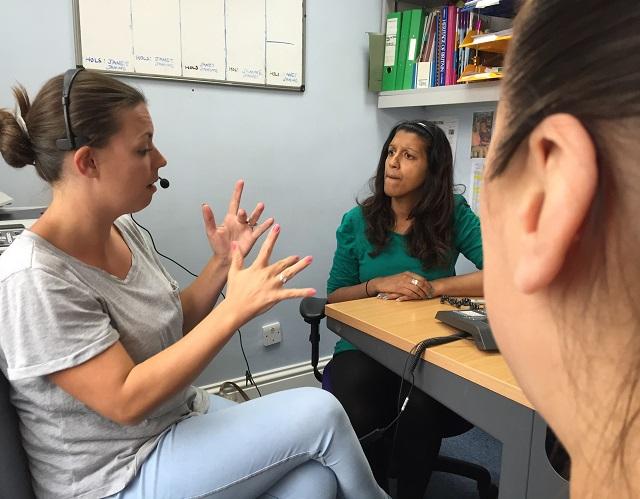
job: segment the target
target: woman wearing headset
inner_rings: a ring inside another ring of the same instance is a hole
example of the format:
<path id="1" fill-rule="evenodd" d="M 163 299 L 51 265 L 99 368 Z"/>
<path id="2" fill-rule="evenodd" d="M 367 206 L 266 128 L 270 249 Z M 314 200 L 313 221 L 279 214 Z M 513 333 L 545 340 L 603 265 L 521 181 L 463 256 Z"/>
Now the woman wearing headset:
<path id="1" fill-rule="evenodd" d="M 273 264 L 268 262 L 281 227 L 273 225 L 254 262 L 245 268 L 242 260 L 274 220 L 257 223 L 264 207 L 260 203 L 250 215 L 240 208 L 242 181 L 237 184 L 223 223 L 217 226 L 210 208 L 202 207 L 207 235 L 214 254 L 198 278 L 184 290 L 179 289 L 128 215 L 150 204 L 165 160 L 153 143 L 153 124 L 142 93 L 118 80 L 93 72 L 72 70 L 48 81 L 31 104 L 23 88 L 15 89 L 19 112 L 0 111 L 0 152 L 8 164 L 19 168 L 31 163 L 52 188 L 54 198 L 43 216 L 0 257 L 0 368 L 10 382 L 12 401 L 20 417 L 23 442 L 28 455 L 36 494 L 42 497 L 176 498 L 181 497 L 249 498 L 254 497 L 382 498 L 387 496 L 378 488 L 342 408 L 331 396 L 316 388 L 282 392 L 238 405 L 189 385 L 222 348 L 239 326 L 285 299 L 313 295 L 314 289 L 285 289 L 284 284 L 311 263 L 311 258 L 287 257 Z M 226 284 L 228 296 L 216 306 L 220 292 Z"/>

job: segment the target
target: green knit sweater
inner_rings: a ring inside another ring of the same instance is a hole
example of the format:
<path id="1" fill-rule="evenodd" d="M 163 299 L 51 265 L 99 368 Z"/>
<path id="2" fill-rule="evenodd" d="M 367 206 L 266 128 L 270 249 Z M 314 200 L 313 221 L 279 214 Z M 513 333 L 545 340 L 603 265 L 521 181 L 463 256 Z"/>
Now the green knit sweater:
<path id="1" fill-rule="evenodd" d="M 407 253 L 406 236 L 392 232 L 387 245 L 381 253 L 375 257 L 369 256 L 373 249 L 365 234 L 366 224 L 361 207 L 356 206 L 343 216 L 341 224 L 336 232 L 337 245 L 327 285 L 327 295 L 339 288 L 352 286 L 374 278 L 392 275 L 408 271 L 424 276 L 428 281 L 455 275 L 455 265 L 460 253 L 476 265 L 477 269 L 482 269 L 483 264 L 482 245 L 479 219 L 473 212 L 462 195 L 456 194 L 454 198 L 454 243 L 448 262 L 445 266 L 431 268 L 425 271 L 420 261 Z M 336 345 L 334 354 L 356 348 L 344 340 L 340 340 Z"/>

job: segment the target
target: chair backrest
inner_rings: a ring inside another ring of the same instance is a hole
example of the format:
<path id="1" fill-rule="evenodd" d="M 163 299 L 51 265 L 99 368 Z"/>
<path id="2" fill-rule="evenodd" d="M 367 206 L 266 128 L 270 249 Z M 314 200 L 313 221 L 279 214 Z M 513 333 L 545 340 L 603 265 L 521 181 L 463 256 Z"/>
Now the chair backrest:
<path id="1" fill-rule="evenodd" d="M 10 387 L 8 381 L 0 371 L 0 499 L 31 499 L 35 497 L 33 491 L 26 455 L 23 448 L 19 429 L 18 416 L 9 398 Z"/>

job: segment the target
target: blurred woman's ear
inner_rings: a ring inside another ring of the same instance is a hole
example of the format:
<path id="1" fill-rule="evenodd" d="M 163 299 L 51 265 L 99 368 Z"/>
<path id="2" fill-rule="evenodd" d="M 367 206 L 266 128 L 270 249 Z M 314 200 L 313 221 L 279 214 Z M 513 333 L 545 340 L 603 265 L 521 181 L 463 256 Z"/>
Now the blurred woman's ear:
<path id="1" fill-rule="evenodd" d="M 598 174 L 596 150 L 589 134 L 578 119 L 568 114 L 556 114 L 546 118 L 536 127 L 529 137 L 524 161 L 525 175 L 528 180 L 519 196 L 516 214 L 518 218 L 515 227 L 518 232 L 516 239 L 520 247 L 514 249 L 516 261 L 514 280 L 516 287 L 524 293 L 534 293 L 551 284 L 560 272 L 566 257 L 587 216 L 596 191 Z"/>

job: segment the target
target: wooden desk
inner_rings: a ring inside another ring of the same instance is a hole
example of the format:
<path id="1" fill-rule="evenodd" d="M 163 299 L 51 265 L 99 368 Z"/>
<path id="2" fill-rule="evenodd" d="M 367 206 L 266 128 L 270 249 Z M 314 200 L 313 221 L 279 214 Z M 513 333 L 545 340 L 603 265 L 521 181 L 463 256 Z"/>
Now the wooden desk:
<path id="1" fill-rule="evenodd" d="M 427 349 L 415 373 L 416 386 L 502 442 L 502 456 L 499 499 L 506 499 L 557 499 L 568 498 L 568 485 L 549 464 L 545 449 L 546 425 L 521 390 L 501 354 L 480 352 L 469 339 Z M 450 334 L 455 330 L 434 319 L 437 310 L 454 308 L 440 304 L 438 300 L 401 302 L 387 301 L 372 298 L 326 305 L 327 327 L 402 377 L 408 353 L 415 344 L 426 338 Z"/>

